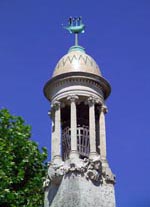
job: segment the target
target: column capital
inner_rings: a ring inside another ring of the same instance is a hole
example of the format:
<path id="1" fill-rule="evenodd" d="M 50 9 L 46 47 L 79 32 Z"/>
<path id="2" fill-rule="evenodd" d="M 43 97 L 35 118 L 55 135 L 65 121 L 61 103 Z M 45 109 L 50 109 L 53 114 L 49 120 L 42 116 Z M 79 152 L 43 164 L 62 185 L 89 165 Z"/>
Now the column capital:
<path id="1" fill-rule="evenodd" d="M 53 110 L 58 110 L 59 109 L 61 104 L 60 101 L 54 101 L 53 103 L 52 101 L 51 108 Z"/>
<path id="2" fill-rule="evenodd" d="M 71 102 L 75 102 L 80 98 L 76 95 L 70 95 L 67 97 L 67 101 L 68 100 Z"/>
<path id="3" fill-rule="evenodd" d="M 100 108 L 100 110 L 101 112 L 106 113 L 108 112 L 108 109 L 106 105 L 102 105 Z"/>
<path id="4" fill-rule="evenodd" d="M 97 101 L 97 99 L 96 98 L 91 96 L 91 98 L 90 96 L 87 100 L 88 105 L 90 106 L 94 105 Z"/>

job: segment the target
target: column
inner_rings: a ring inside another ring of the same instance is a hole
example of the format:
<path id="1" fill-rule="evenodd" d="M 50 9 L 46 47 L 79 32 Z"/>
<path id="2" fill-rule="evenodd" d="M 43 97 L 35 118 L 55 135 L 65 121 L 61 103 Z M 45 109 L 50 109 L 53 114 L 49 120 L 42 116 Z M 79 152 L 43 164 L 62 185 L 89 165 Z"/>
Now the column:
<path id="1" fill-rule="evenodd" d="M 61 160 L 61 114 L 60 103 L 59 101 L 55 101 L 52 105 L 51 108 L 52 106 L 52 139 L 51 146 L 52 160 L 57 161 L 57 160 Z"/>
<path id="2" fill-rule="evenodd" d="M 51 105 L 51 110 L 48 111 L 48 115 L 51 119 L 51 160 L 52 160 L 55 154 L 54 150 L 55 138 L 54 140 L 55 137 L 54 132 L 55 134 L 54 125 L 54 118 L 55 112 L 54 114 L 55 111 L 53 105 Z"/>
<path id="3" fill-rule="evenodd" d="M 90 158 L 92 158 L 97 154 L 96 151 L 96 133 L 95 118 L 95 101 L 96 101 L 93 97 L 89 97 L 91 98 L 88 98 L 89 110 L 89 131 L 90 147 Z"/>
<path id="4" fill-rule="evenodd" d="M 107 111 L 107 107 L 103 105 L 103 107 L 102 105 L 100 109 L 99 124 L 99 132 L 100 146 L 100 150 L 101 160 L 106 161 L 106 155 L 107 157 L 106 150 L 106 136 L 105 121 L 105 114 Z"/>
<path id="5" fill-rule="evenodd" d="M 70 122 L 71 128 L 71 147 L 70 158 L 77 157 L 78 157 L 78 153 L 79 155 L 77 148 L 77 115 L 76 104 L 76 100 L 78 100 L 78 96 L 74 95 L 70 96 L 67 98 L 70 102 L 70 108 L 71 106 L 70 115 L 71 124 Z"/>

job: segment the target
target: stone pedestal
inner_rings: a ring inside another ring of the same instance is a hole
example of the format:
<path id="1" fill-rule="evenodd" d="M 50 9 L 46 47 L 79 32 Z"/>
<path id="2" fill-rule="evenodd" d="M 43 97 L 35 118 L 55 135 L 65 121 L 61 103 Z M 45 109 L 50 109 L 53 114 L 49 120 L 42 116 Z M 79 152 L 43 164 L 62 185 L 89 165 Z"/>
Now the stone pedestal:
<path id="1" fill-rule="evenodd" d="M 60 185 L 55 184 L 57 185 L 50 186 L 47 192 L 48 192 L 45 196 L 45 207 L 115 207 L 115 197 L 113 184 L 106 184 L 108 185 L 98 183 L 98 182 L 93 183 L 91 180 L 87 180 L 85 177 L 78 174 L 67 174 L 69 175 L 63 177 L 61 182 Z"/>
<path id="2" fill-rule="evenodd" d="M 45 200 L 44 207 L 115 207 L 115 197 L 114 188 L 115 178 L 108 165 L 104 165 L 104 168 L 98 156 L 97 158 L 92 160 L 88 159 L 80 160 L 77 164 L 72 162 L 71 160 L 67 160 L 66 162 L 62 162 L 58 164 L 54 163 L 50 163 L 48 170 L 48 174 L 47 178 L 44 183 L 45 191 Z"/>

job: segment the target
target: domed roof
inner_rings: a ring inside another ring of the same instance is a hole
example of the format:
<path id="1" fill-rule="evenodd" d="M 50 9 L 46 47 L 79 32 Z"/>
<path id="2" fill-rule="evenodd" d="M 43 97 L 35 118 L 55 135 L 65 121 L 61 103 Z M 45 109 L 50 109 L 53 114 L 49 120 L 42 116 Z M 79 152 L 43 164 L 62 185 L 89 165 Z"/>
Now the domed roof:
<path id="1" fill-rule="evenodd" d="M 53 73 L 53 77 L 55 77 L 62 74 L 72 72 L 84 72 L 93 74 L 98 76 L 102 76 L 102 75 L 98 66 L 95 61 L 91 56 L 87 55 L 82 47 L 78 46 L 74 46 L 70 48 L 69 52 L 60 59 L 57 64 Z"/>

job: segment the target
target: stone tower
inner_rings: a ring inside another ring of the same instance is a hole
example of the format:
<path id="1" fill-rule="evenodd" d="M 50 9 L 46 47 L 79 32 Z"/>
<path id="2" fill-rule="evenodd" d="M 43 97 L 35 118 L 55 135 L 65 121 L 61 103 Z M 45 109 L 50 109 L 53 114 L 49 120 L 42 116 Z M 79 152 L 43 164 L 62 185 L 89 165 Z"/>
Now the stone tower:
<path id="1" fill-rule="evenodd" d="M 45 196 L 44 207 L 115 207 L 115 198 L 114 187 L 115 179 L 107 161 L 106 150 L 105 114 L 107 113 L 107 108 L 105 104 L 105 101 L 109 95 L 111 90 L 109 83 L 104 79 L 98 66 L 92 57 L 86 54 L 84 48 L 78 45 L 78 34 L 84 31 L 84 25 L 80 17 L 78 18 L 70 18 L 68 26 L 66 28 L 71 33 L 75 33 L 75 45 L 71 47 L 66 55 L 59 60 L 54 70 L 52 78 L 45 84 L 44 90 L 44 94 L 51 104 L 51 109 L 49 113 L 52 121 L 51 148 L 51 161 L 49 164 L 47 177 L 44 182 Z"/>

